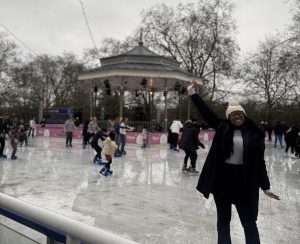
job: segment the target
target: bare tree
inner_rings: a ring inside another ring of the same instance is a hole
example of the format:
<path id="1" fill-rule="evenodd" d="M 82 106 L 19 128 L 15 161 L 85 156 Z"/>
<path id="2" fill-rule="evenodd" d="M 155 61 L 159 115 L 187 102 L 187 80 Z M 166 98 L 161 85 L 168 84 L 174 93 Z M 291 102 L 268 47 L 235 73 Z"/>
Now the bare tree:
<path id="1" fill-rule="evenodd" d="M 0 99 L 2 106 L 5 105 L 7 97 L 9 93 L 9 89 L 11 86 L 10 82 L 10 78 L 8 74 L 11 68 L 17 60 L 16 61 L 17 48 L 16 44 L 8 38 L 7 34 L 3 33 L 5 32 L 0 32 Z"/>
<path id="2" fill-rule="evenodd" d="M 153 7 L 143 13 L 142 26 L 145 32 L 145 43 L 161 54 L 166 55 L 174 59 L 182 62 L 183 69 L 200 77 L 203 83 L 206 93 L 202 94 L 204 96 L 209 94 L 212 101 L 218 88 L 218 80 L 223 79 L 231 74 L 237 55 L 238 48 L 234 38 L 234 34 L 236 27 L 231 15 L 233 7 L 233 5 L 227 1 L 223 0 L 214 0 L 212 1 L 206 0 L 195 3 L 181 4 L 175 9 L 162 4 Z"/>
<path id="3" fill-rule="evenodd" d="M 289 49 L 284 41 L 279 37 L 273 37 L 268 38 L 263 42 L 259 46 L 255 53 L 252 54 L 245 60 L 243 70 L 242 80 L 244 81 L 245 85 L 244 91 L 246 96 L 251 97 L 252 100 L 261 101 L 265 106 L 268 121 L 272 120 L 272 116 L 280 104 L 285 104 L 293 99 L 295 85 L 297 87 L 297 82 L 294 76 L 296 75 L 295 64 L 292 59 Z"/>

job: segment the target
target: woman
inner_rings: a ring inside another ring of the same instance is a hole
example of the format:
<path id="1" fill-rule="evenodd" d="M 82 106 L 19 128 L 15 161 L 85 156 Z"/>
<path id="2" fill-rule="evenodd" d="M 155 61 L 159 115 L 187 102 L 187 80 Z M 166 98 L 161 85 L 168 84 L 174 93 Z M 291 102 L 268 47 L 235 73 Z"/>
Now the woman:
<path id="1" fill-rule="evenodd" d="M 212 112 L 201 98 L 194 90 L 196 83 L 194 80 L 188 88 L 188 92 L 193 102 L 203 117 L 215 131 L 215 135 L 209 152 L 198 181 L 197 190 L 201 192 L 207 199 L 210 193 L 213 194 L 217 210 L 217 218 L 218 244 L 224 244 L 231 243 L 230 231 L 231 209 L 231 204 L 235 205 L 242 225 L 244 229 L 246 241 L 247 244 L 260 244 L 259 234 L 256 223 L 258 212 L 259 187 L 263 190 L 268 197 L 280 200 L 279 197 L 270 191 L 270 184 L 264 159 L 264 136 L 257 126 L 247 117 L 243 108 L 239 105 L 237 101 L 230 103 L 226 111 L 227 120 L 219 119 L 214 112 Z"/>

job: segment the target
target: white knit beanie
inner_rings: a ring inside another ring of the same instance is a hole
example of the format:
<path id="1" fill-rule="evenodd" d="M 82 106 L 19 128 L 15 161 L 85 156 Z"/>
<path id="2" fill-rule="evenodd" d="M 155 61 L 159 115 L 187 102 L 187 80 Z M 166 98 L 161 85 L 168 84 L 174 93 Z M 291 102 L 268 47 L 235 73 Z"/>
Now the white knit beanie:
<path id="1" fill-rule="evenodd" d="M 236 111 L 240 111 L 244 113 L 246 115 L 245 111 L 242 106 L 241 106 L 237 100 L 233 100 L 231 101 L 230 101 L 226 111 L 226 116 L 227 120 L 229 118 L 229 114 Z"/>

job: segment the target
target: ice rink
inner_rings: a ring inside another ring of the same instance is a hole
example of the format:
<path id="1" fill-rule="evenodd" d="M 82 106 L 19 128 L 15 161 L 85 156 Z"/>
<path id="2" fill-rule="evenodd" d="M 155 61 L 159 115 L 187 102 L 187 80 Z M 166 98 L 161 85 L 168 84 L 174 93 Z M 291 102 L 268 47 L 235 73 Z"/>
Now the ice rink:
<path id="1" fill-rule="evenodd" d="M 208 244 L 217 242 L 216 229 L 216 210 L 212 196 L 207 200 L 195 190 L 199 175 L 193 176 L 181 172 L 184 152 L 169 151 L 168 145 L 156 146 L 144 149 L 132 144 L 126 146 L 127 155 L 120 158 L 113 158 L 112 168 L 114 175 L 106 177 L 99 174 L 101 166 L 91 163 L 95 153 L 91 148 L 82 149 L 81 140 L 74 140 L 72 148 L 65 148 L 65 140 L 57 138 L 38 138 L 30 139 L 28 147 L 19 147 L 17 154 L 18 160 L 0 159 L 0 192 L 41 207 L 144 244 L 192 244 L 201 243 Z M 298 244 L 300 239 L 300 160 L 292 158 L 281 149 L 267 142 L 265 157 L 272 191 L 281 197 L 281 201 L 270 200 L 260 191 L 260 204 L 258 220 L 258 226 L 262 243 L 271 244 Z M 231 235 L 233 244 L 245 243 L 243 230 L 237 215 L 234 207 L 231 225 Z M 1 216 L 0 220 L 39 241 L 45 243 L 44 237 L 21 226 L 15 224 Z M 210 145 L 206 142 L 206 149 L 198 151 L 197 169 L 201 170 Z M 7 140 L 5 151 L 10 157 L 11 149 Z"/>

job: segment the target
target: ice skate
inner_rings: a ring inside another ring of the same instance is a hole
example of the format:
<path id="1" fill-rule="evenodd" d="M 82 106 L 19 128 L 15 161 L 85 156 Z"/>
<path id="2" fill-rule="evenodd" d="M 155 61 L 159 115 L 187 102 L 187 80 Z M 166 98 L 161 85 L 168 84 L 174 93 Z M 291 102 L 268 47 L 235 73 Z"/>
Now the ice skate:
<path id="1" fill-rule="evenodd" d="M 93 163 L 97 163 L 97 162 L 99 159 L 97 154 L 96 154 L 93 160 Z"/>
<path id="2" fill-rule="evenodd" d="M 188 169 L 186 165 L 185 164 L 182 168 L 182 172 L 185 173 L 189 172 L 188 171 Z"/>
<path id="3" fill-rule="evenodd" d="M 199 171 L 198 171 L 194 168 L 189 167 L 188 171 L 189 175 L 195 175 L 199 174 Z"/>
<path id="4" fill-rule="evenodd" d="M 108 172 L 109 170 L 104 166 L 100 171 L 99 173 L 105 176 L 109 175 L 108 174 Z"/>
<path id="5" fill-rule="evenodd" d="M 121 157 L 122 155 L 123 154 L 119 151 L 117 151 L 114 153 L 114 157 Z"/>
<path id="6" fill-rule="evenodd" d="M 96 163 L 100 164 L 98 165 L 105 164 L 107 163 L 107 160 L 101 159 L 98 158 L 96 161 Z"/>

